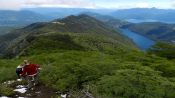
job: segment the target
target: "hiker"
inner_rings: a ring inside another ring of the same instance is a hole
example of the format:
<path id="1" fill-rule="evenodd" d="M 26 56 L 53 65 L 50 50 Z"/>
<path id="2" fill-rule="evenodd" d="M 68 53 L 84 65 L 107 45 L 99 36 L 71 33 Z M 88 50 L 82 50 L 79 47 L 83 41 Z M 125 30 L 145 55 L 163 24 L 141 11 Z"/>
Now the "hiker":
<path id="1" fill-rule="evenodd" d="M 27 77 L 26 76 L 28 83 L 28 89 L 30 89 L 34 86 L 38 84 L 38 76 L 39 70 L 38 72 L 39 68 L 39 65 L 30 63 L 28 60 L 24 60 L 24 62 L 25 66 L 24 66 L 22 74 L 19 75 L 22 76 L 22 77 L 26 75 Z"/>
<path id="2" fill-rule="evenodd" d="M 16 75 L 17 73 L 18 79 L 22 78 L 20 76 L 21 73 L 22 75 L 24 64 L 19 64 L 21 65 L 17 66 L 16 71 Z"/>

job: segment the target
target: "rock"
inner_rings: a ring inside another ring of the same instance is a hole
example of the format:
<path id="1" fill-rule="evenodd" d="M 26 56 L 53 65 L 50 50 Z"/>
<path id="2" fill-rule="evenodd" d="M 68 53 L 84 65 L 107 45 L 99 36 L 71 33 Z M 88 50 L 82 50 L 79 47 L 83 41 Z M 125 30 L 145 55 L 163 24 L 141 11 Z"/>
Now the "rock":
<path id="1" fill-rule="evenodd" d="M 23 80 L 21 79 L 17 79 L 18 82 L 21 82 Z"/>
<path id="2" fill-rule="evenodd" d="M 0 98 L 11 98 L 9 97 L 3 96 L 1 97 Z"/>
<path id="3" fill-rule="evenodd" d="M 15 89 L 14 91 L 21 93 L 26 93 L 27 89 L 28 88 L 21 88 L 19 89 Z"/>
<path id="4" fill-rule="evenodd" d="M 67 94 L 61 94 L 61 98 L 66 98 L 67 96 Z"/>

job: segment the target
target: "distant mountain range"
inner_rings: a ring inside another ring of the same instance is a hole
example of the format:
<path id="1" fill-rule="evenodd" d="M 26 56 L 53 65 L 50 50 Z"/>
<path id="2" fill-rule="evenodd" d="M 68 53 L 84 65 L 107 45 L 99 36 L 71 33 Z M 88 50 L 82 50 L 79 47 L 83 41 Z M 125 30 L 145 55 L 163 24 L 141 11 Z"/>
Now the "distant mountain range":
<path id="1" fill-rule="evenodd" d="M 173 42 L 174 44 L 175 40 L 175 26 L 174 24 L 170 24 L 158 22 L 149 22 L 135 23 L 131 23 L 123 20 L 117 19 L 111 16 L 96 14 L 98 13 L 92 13 L 88 12 L 90 13 L 85 13 L 87 14 L 97 19 L 98 19 L 111 27 L 113 27 L 113 29 L 118 30 L 120 29 L 118 28 L 125 28 L 130 30 L 134 32 L 142 35 L 147 37 L 148 38 L 149 38 L 156 41 L 160 41 Z"/>
<path id="2" fill-rule="evenodd" d="M 4 10 L 0 10 L 0 26 L 8 26 L 15 27 L 27 25 L 32 23 L 37 22 L 45 21 L 49 20 L 49 18 L 43 15 L 30 11 L 22 10 L 24 11 L 14 11 Z"/>
<path id="3" fill-rule="evenodd" d="M 112 9 L 114 10 L 108 9 L 91 9 L 73 8 L 67 9 L 69 8 L 28 8 L 20 11 L 5 11 L 0 10 L 0 35 L 2 35 L 8 33 L 15 28 L 23 27 L 30 24 L 37 22 L 45 22 L 56 19 L 60 19 L 70 15 L 73 15 L 86 14 L 97 19 L 112 28 L 116 30 L 124 26 L 133 31 L 137 33 L 141 34 L 154 40 L 163 41 L 174 42 L 174 25 L 170 24 L 166 24 L 157 22 L 147 23 L 141 23 L 147 21 L 157 21 L 169 23 L 175 23 L 175 19 L 174 14 L 175 16 L 175 10 L 170 10 L 151 8 L 142 8 L 126 9 L 118 10 Z M 129 20 L 136 20 L 143 21 L 139 23 L 133 23 L 126 21 Z M 152 26 L 151 27 L 151 28 L 148 27 Z"/>
<path id="4" fill-rule="evenodd" d="M 111 16 L 117 19 L 127 20 L 131 21 L 130 20 L 140 21 L 142 22 L 146 21 L 150 22 L 148 21 L 154 22 L 152 21 L 162 22 L 171 23 L 175 23 L 175 19 L 174 14 L 175 16 L 175 10 L 171 9 L 166 9 L 148 8 L 141 8 L 123 9 L 120 10 L 116 9 L 94 9 L 76 8 L 27 8 L 22 10 L 26 10 L 41 14 L 45 16 L 49 17 L 53 19 L 54 18 L 63 18 L 70 15 L 77 15 L 81 13 L 87 12 L 96 13 L 98 14 Z"/>
<path id="5" fill-rule="evenodd" d="M 106 15 L 113 12 L 114 11 L 116 10 L 114 9 L 96 9 L 80 8 L 26 8 L 22 10 L 26 10 L 41 14 L 47 16 L 51 18 L 56 18 L 54 19 L 59 18 L 63 18 L 67 16 L 73 15 L 77 15 L 81 13 L 88 12 L 98 13 L 99 14 Z"/>
<path id="6" fill-rule="evenodd" d="M 164 9 L 148 8 L 134 8 L 132 9 L 126 9 L 118 10 L 114 12 L 113 11 L 110 15 L 116 18 L 120 19 L 131 20 L 131 19 L 141 21 L 153 21 L 162 22 L 171 23 L 175 23 L 175 10 L 171 9 Z"/>
<path id="7" fill-rule="evenodd" d="M 63 18 L 70 15 L 77 15 L 83 13 L 88 13 L 86 14 L 95 13 L 102 15 L 106 16 L 104 17 L 108 17 L 110 16 L 114 18 L 112 19 L 128 20 L 128 21 L 132 20 L 145 22 L 143 21 L 154 21 L 171 23 L 175 23 L 175 19 L 174 14 L 175 16 L 175 10 L 170 10 L 151 8 L 143 8 L 125 9 L 120 10 L 112 9 L 92 9 L 74 8 L 25 8 L 27 9 L 23 9 L 20 11 L 15 11 L 1 10 L 0 13 L 0 26 L 13 26 L 26 24 L 30 24 L 30 23 L 46 21 L 55 19 L 59 18 Z M 90 14 L 93 16 L 95 15 Z M 103 19 L 102 17 L 101 19 Z"/>
<path id="8" fill-rule="evenodd" d="M 36 22 L 39 22 L 51 20 L 49 17 L 43 15 L 30 11 L 25 10 L 21 11 L 14 11 L 4 10 L 0 10 L 0 35 L 2 35 L 8 33 L 12 30 L 16 28 L 18 28 L 23 27 Z"/>

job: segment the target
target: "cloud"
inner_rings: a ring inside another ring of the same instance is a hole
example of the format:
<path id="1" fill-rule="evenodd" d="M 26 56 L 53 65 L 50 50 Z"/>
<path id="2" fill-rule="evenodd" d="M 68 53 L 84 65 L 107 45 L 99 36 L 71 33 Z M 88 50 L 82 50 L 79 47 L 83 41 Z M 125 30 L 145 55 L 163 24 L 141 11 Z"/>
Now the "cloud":
<path id="1" fill-rule="evenodd" d="M 70 8 L 68 7 L 75 8 L 94 8 L 96 7 L 95 3 L 93 3 L 87 0 L 0 0 L 0 9 L 3 10 L 20 10 L 21 8 L 32 7 L 66 7 Z"/>
<path id="2" fill-rule="evenodd" d="M 76 8 L 115 8 L 120 9 L 129 8 L 133 8 L 137 7 L 142 8 L 148 8 L 152 7 L 163 8 L 175 8 L 175 4 L 174 0 L 0 0 L 0 9 L 14 10 L 18 10 L 22 8 L 33 7 L 59 7 Z"/>
<path id="3" fill-rule="evenodd" d="M 0 9 L 5 10 L 19 10 L 20 9 L 22 5 L 22 1 L 20 0 L 1 0 L 0 3 Z"/>
<path id="4" fill-rule="evenodd" d="M 102 9 L 103 7 L 106 8 L 113 8 L 120 9 L 133 8 L 151 8 L 152 6 L 147 2 L 132 2 L 128 3 L 124 2 L 118 2 L 112 3 L 108 2 L 107 4 L 99 5 L 97 6 L 101 6 Z M 105 6 L 106 5 L 108 6 Z"/>
<path id="5" fill-rule="evenodd" d="M 142 8 L 149 8 L 150 7 L 149 3 L 145 2 L 139 2 L 141 3 L 137 3 L 135 6 L 135 7 Z"/>
<path id="6" fill-rule="evenodd" d="M 89 1 L 83 0 L 68 0 L 70 1 L 66 0 L 25 0 L 24 5 L 22 6 L 27 7 L 73 7 L 88 8 L 95 8 L 96 6 L 95 4 Z"/>
<path id="7" fill-rule="evenodd" d="M 171 7 L 175 8 L 175 1 L 172 1 L 171 3 Z"/>

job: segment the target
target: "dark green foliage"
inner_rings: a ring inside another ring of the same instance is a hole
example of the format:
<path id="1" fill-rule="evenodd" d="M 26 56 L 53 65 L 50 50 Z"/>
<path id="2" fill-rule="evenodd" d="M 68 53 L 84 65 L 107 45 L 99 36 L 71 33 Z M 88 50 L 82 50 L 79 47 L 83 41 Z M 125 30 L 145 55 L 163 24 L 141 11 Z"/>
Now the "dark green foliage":
<path id="1" fill-rule="evenodd" d="M 162 77 L 158 75 L 158 73 L 148 68 L 144 68 L 140 67 L 139 69 L 130 69 L 120 70 L 116 71 L 115 75 L 109 76 L 105 76 L 101 78 L 101 79 L 97 84 L 97 88 L 101 96 L 108 96 L 108 98 L 164 98 L 173 98 L 171 97 L 170 97 L 172 92 L 170 94 L 169 91 L 171 90 L 175 90 L 175 86 L 165 78 Z"/>
<path id="2" fill-rule="evenodd" d="M 0 62 L 0 68 L 1 66 L 0 74 L 1 78 L 0 76 L 0 81 L 1 83 L 6 80 L 9 80 L 17 78 L 15 71 L 17 66 L 20 64 L 19 60 L 14 60 L 16 59 L 12 60 L 7 60 L 1 59 Z"/>
<path id="3" fill-rule="evenodd" d="M 83 47 L 75 43 L 72 38 L 68 35 L 60 34 L 51 34 L 49 35 L 44 35 L 39 37 L 33 41 L 32 42 L 24 51 L 22 51 L 20 55 L 23 56 L 21 55 L 25 56 L 23 55 L 30 55 L 28 54 L 32 55 L 38 53 L 36 54 L 44 53 L 48 53 L 53 52 L 59 50 L 82 50 L 83 52 L 84 48 Z"/>
<path id="4" fill-rule="evenodd" d="M 148 52 L 152 54 L 156 54 L 157 56 L 164 57 L 168 59 L 175 59 L 175 45 L 168 43 L 163 42 L 159 42 L 157 43 L 148 50 Z"/>
<path id="5" fill-rule="evenodd" d="M 13 88 L 7 87 L 9 86 L 0 85 L 0 97 L 1 95 L 5 96 L 9 96 L 9 97 L 14 95 L 16 93 L 13 92 Z"/>
<path id="6" fill-rule="evenodd" d="M 171 81 L 166 77 L 175 77 L 173 74 L 169 74 L 172 69 L 174 63 L 165 59 L 149 55 L 136 51 L 128 51 L 130 52 L 122 51 L 114 52 L 111 54 L 102 53 L 97 51 L 78 51 L 73 50 L 71 51 L 58 51 L 55 53 L 49 53 L 51 54 L 46 53 L 38 55 L 34 55 L 28 58 L 32 61 L 41 64 L 42 68 L 40 78 L 43 83 L 56 89 L 62 92 L 82 89 L 86 89 L 86 86 L 90 86 L 90 91 L 94 96 L 102 98 L 143 98 L 173 98 L 174 88 L 174 83 L 172 79 Z M 165 66 L 165 68 L 160 69 L 162 68 L 158 66 Z M 159 70 L 159 72 L 154 70 Z M 167 68 L 172 67 L 169 69 Z"/>
<path id="7" fill-rule="evenodd" d="M 24 59 L 28 59 L 35 63 L 40 64 L 42 69 L 40 75 L 40 79 L 44 84 L 62 92 L 67 91 L 76 91 L 90 87 L 89 91 L 96 97 L 105 98 L 165 98 L 174 98 L 174 88 L 175 82 L 173 79 L 175 76 L 173 73 L 173 69 L 174 63 L 165 59 L 158 57 L 145 54 L 141 52 L 128 50 L 129 51 L 122 50 L 110 51 L 111 54 L 98 51 L 90 51 L 68 50 L 56 50 L 58 51 L 48 53 L 48 52 L 33 55 L 19 58 L 14 60 L 3 60 L 0 62 L 1 68 L 7 68 L 2 71 L 1 76 L 3 76 L 3 81 L 15 78 L 15 73 L 13 69 Z M 4 74 L 2 73 L 7 72 Z"/>
<path id="8" fill-rule="evenodd" d="M 43 69 L 41 73 L 41 78 L 43 82 L 47 83 L 47 85 L 50 85 L 55 88 L 62 91 L 75 89 L 79 89 L 83 87 L 83 85 L 91 81 L 95 81 L 101 76 L 104 74 L 111 74 L 113 69 L 115 68 L 114 64 L 112 64 L 111 60 L 108 58 L 106 58 L 105 54 L 104 54 L 97 52 L 81 52 L 76 51 L 64 52 L 62 50 L 62 53 L 52 54 L 46 57 L 44 57 L 47 62 L 43 65 Z M 105 57 L 103 58 L 99 57 L 101 56 Z M 31 59 L 36 59 L 37 57 L 33 58 Z M 41 59 L 37 60 L 38 61 L 42 60 Z M 49 61 L 51 63 L 47 64 Z M 41 54 L 39 57 L 42 56 Z"/>

